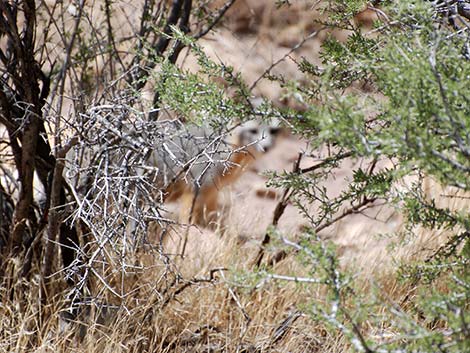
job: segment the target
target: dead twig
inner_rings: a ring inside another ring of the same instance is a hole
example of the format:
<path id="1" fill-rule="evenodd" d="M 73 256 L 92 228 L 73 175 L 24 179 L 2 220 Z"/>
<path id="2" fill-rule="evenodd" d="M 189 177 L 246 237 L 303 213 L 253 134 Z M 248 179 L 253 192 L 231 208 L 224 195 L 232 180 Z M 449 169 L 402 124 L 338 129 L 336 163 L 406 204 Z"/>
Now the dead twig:
<path id="1" fill-rule="evenodd" d="M 289 202 L 290 198 L 292 194 L 292 188 L 288 187 L 290 188 L 285 189 L 282 196 L 281 201 L 277 204 L 273 215 L 273 219 L 270 226 L 276 227 L 286 208 Z M 268 231 L 267 231 L 264 236 L 260 249 L 252 265 L 259 268 L 262 260 L 264 256 L 265 248 L 270 242 L 271 238 Z M 302 157 L 302 153 L 299 153 L 298 157 L 294 163 L 292 172 L 296 174 L 300 172 L 300 164 Z"/>

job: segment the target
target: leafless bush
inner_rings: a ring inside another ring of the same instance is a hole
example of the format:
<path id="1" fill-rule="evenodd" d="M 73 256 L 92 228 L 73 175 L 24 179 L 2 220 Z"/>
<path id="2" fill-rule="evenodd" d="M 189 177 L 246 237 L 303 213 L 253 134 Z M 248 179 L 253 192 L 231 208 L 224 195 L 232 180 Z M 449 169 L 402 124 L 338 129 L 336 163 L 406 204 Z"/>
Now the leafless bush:
<path id="1" fill-rule="evenodd" d="M 68 285 L 65 293 L 73 305 L 83 303 L 86 296 L 104 296 L 104 291 L 122 300 L 128 295 L 125 287 L 119 285 L 119 277 L 139 269 L 135 254 L 140 251 L 151 250 L 160 258 L 165 271 L 174 272 L 171 281 L 179 275 L 175 266 L 159 245 L 151 242 L 149 224 L 156 223 L 163 229 L 176 223 L 164 217 L 163 206 L 167 188 L 182 177 L 188 182 L 198 184 L 205 173 L 218 163 L 227 164 L 232 150 L 223 142 L 226 131 L 221 130 L 211 135 L 196 137 L 183 126 L 174 111 L 171 119 L 158 119 L 158 113 L 162 111 L 161 92 L 156 91 L 150 109 L 146 108 L 140 96 L 153 71 L 163 62 L 174 63 L 184 46 L 180 39 L 172 39 L 174 31 L 197 38 L 204 36 L 223 15 L 233 0 L 211 13 L 203 2 L 179 1 L 144 1 L 138 4 L 105 1 L 103 6 L 78 2 L 37 3 L 31 0 L 0 2 L 0 127 L 1 131 L 0 150 L 0 245 L 3 263 L 7 264 L 18 258 L 21 266 L 8 283 L 40 274 L 41 302 L 46 305 L 62 286 L 56 284 L 65 281 Z M 183 141 L 196 141 L 201 150 L 183 154 L 169 147 L 176 139 Z M 164 175 L 158 161 L 167 165 L 178 166 L 179 172 Z M 200 18 L 194 24 L 189 23 L 196 9 Z M 9 270 L 3 267 L 0 274 L 5 278 Z"/>

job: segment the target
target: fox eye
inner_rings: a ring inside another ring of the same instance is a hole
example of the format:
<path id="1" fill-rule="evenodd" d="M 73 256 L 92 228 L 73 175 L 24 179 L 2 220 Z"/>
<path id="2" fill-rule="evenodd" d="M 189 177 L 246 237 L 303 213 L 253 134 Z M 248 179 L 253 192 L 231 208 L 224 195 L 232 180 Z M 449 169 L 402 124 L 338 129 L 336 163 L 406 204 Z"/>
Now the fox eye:
<path id="1" fill-rule="evenodd" d="M 270 133 L 270 134 L 275 135 L 277 135 L 280 131 L 281 129 L 278 127 L 273 127 L 269 129 Z"/>
<path id="2" fill-rule="evenodd" d="M 247 130 L 248 133 L 254 135 L 258 133 L 258 130 L 256 128 L 252 128 L 252 129 Z"/>

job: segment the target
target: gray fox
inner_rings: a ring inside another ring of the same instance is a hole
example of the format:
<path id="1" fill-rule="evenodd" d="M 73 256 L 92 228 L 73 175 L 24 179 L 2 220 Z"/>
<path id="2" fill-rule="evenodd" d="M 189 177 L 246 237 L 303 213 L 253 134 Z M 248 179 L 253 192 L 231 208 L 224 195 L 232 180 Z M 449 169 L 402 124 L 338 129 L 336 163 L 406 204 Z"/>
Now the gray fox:
<path id="1" fill-rule="evenodd" d="M 235 182 L 247 166 L 258 157 L 273 147 L 280 128 L 279 120 L 272 119 L 263 123 L 251 120 L 237 126 L 230 131 L 224 133 L 222 128 L 187 126 L 178 121 L 168 121 L 165 141 L 157 141 L 157 145 L 150 157 L 149 163 L 158 169 L 157 181 L 165 191 L 165 201 L 179 201 L 179 221 L 187 224 L 192 223 L 205 226 L 217 211 L 219 191 L 225 186 Z"/>

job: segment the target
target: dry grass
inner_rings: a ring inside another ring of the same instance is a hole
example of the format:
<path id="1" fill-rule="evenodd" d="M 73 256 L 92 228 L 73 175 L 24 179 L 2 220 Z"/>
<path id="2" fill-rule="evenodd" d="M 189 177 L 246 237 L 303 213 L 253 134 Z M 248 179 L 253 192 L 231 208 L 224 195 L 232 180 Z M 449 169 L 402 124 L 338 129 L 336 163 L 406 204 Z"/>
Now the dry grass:
<path id="1" fill-rule="evenodd" d="M 306 293 L 293 286 L 279 286 L 274 284 L 252 294 L 243 292 L 226 282 L 217 279 L 214 283 L 205 285 L 199 284 L 189 287 L 174 297 L 166 307 L 152 302 L 152 290 L 142 290 L 127 301 L 126 308 L 114 313 L 117 317 L 98 319 L 92 316 L 80 318 L 84 323 L 69 324 L 62 332 L 60 328 L 60 298 L 55 303 L 56 307 L 50 306 L 41 310 L 49 314 L 43 319 L 40 314 L 37 298 L 38 292 L 31 288 L 23 288 L 28 295 L 27 299 L 19 296 L 10 301 L 3 297 L 0 350 L 5 351 L 57 351 L 103 352 L 152 351 L 193 352 L 210 351 L 251 351 L 272 349 L 280 351 L 287 350 L 301 352 L 308 346 L 314 351 L 319 345 L 323 346 L 325 337 L 318 336 L 323 330 L 310 322 L 309 318 L 303 317 L 298 319 L 279 342 L 272 343 L 274 332 L 290 314 L 294 313 L 294 304 Z M 82 338 L 84 328 L 80 325 L 87 327 L 87 334 Z"/>
<path id="2" fill-rule="evenodd" d="M 72 323 L 62 321 L 63 296 L 59 296 L 46 307 L 41 307 L 37 282 L 34 278 L 17 284 L 18 265 L 11 261 L 5 265 L 9 285 L 2 287 L 0 314 L 0 351 L 37 352 L 206 352 L 344 352 L 353 350 L 341 334 L 334 334 L 309 316 L 308 310 L 298 311 L 299 308 L 308 308 L 308 303 L 324 301 L 324 289 L 316 284 L 301 285 L 290 282 L 267 281 L 262 286 L 255 288 L 259 280 L 238 281 L 240 275 L 251 270 L 250 263 L 256 253 L 253 245 L 240 243 L 235 236 L 221 235 L 213 232 L 192 230 L 189 234 L 187 257 L 183 260 L 175 256 L 171 259 L 185 279 L 165 288 L 174 278 L 165 278 L 160 255 L 156 252 L 135 255 L 140 270 L 128 273 L 124 280 L 126 297 L 120 298 L 114 297 L 97 282 L 92 291 L 101 294 L 101 303 L 93 305 Z M 398 283 L 393 265 L 377 266 L 377 255 L 384 256 L 382 247 L 378 255 L 370 246 L 370 254 L 359 267 L 354 260 L 345 261 L 345 268 L 356 272 L 357 288 L 363 288 L 357 295 L 367 295 L 373 286 L 379 286 L 388 300 L 398 304 L 417 290 Z M 422 249 L 424 240 L 435 242 L 436 235 L 423 231 L 414 242 L 395 248 L 395 256 L 409 261 L 417 258 L 410 249 Z M 273 268 L 274 273 L 289 275 L 307 276 L 306 269 L 291 256 Z M 369 328 L 365 322 L 364 331 L 372 337 L 382 337 L 387 331 L 385 322 L 380 332 L 372 322 Z M 211 269 L 228 269 L 214 272 L 213 280 L 208 280 Z M 171 250 L 171 238 L 165 249 Z M 58 291 L 64 285 L 57 281 Z M 358 268 L 366 268 L 365 272 L 357 272 Z M 109 305 L 104 314 L 100 312 Z"/>

